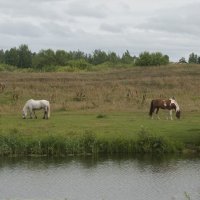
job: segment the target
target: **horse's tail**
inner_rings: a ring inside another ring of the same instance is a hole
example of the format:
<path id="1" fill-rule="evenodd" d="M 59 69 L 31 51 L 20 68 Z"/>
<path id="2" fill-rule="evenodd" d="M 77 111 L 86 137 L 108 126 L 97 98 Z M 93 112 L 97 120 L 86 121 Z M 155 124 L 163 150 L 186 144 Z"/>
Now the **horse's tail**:
<path id="1" fill-rule="evenodd" d="M 50 117 L 50 103 L 47 107 L 47 114 L 49 120 Z"/>
<path id="2" fill-rule="evenodd" d="M 149 115 L 152 116 L 154 110 L 153 107 L 153 101 L 152 99 L 150 106 L 150 108 Z"/>

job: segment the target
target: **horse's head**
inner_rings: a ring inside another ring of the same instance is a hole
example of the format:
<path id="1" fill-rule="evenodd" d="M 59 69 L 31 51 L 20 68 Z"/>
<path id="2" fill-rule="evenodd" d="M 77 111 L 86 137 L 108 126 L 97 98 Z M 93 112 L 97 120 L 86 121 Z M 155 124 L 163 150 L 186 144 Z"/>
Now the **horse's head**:
<path id="1" fill-rule="evenodd" d="M 176 116 L 179 120 L 180 119 L 180 115 L 181 111 L 179 110 L 177 111 L 176 112 Z"/>

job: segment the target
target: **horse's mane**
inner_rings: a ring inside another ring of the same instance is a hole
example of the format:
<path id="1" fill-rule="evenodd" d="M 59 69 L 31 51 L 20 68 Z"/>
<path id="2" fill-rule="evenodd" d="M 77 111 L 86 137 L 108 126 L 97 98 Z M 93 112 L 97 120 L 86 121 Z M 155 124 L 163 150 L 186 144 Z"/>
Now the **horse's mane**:
<path id="1" fill-rule="evenodd" d="M 176 109 L 176 111 L 180 111 L 180 108 L 178 104 L 175 99 L 176 98 L 171 98 L 168 100 L 171 100 L 171 104 L 174 104 L 176 107 L 175 111 Z"/>

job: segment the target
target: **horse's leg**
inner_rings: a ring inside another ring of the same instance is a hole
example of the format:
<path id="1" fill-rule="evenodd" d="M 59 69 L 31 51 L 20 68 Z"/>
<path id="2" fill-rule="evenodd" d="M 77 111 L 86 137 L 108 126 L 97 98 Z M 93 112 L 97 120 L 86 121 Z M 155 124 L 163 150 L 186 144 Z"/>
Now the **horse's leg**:
<path id="1" fill-rule="evenodd" d="M 45 119 L 46 115 L 46 111 L 44 109 L 44 114 L 43 119 Z"/>
<path id="2" fill-rule="evenodd" d="M 32 118 L 32 109 L 29 108 L 30 118 L 31 120 Z"/>
<path id="3" fill-rule="evenodd" d="M 43 119 L 47 119 L 47 107 L 45 107 L 44 110 L 44 114 Z"/>
<path id="4" fill-rule="evenodd" d="M 156 111 L 157 119 L 161 119 L 160 118 L 158 114 L 159 109 L 158 107 Z"/>
<path id="5" fill-rule="evenodd" d="M 169 111 L 170 117 L 170 119 L 173 120 L 172 115 L 172 110 Z"/>
<path id="6" fill-rule="evenodd" d="M 153 115 L 154 115 L 155 108 L 153 108 L 151 119 L 153 119 Z"/>
<path id="7" fill-rule="evenodd" d="M 35 113 L 35 110 L 33 110 L 33 113 L 36 119 L 37 119 L 37 117 Z"/>
<path id="8" fill-rule="evenodd" d="M 43 119 L 47 119 L 47 111 L 44 111 L 44 114 Z"/>
<path id="9" fill-rule="evenodd" d="M 170 116 L 170 109 L 168 114 L 168 110 L 167 109 L 166 120 L 168 120 Z"/>
<path id="10" fill-rule="evenodd" d="M 45 117 L 46 115 L 45 119 L 48 119 L 48 111 L 46 109 L 45 113 Z"/>
<path id="11" fill-rule="evenodd" d="M 46 118 L 47 120 L 48 118 L 48 112 L 47 108 L 45 112 Z"/>
<path id="12" fill-rule="evenodd" d="M 49 107 L 47 105 L 45 109 L 46 119 L 50 118 L 49 117 Z"/>

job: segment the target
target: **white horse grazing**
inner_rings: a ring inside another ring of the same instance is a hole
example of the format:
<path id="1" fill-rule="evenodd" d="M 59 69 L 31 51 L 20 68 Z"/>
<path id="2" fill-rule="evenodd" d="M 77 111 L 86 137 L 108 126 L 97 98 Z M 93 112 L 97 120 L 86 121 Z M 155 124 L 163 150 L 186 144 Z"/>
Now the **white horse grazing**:
<path id="1" fill-rule="evenodd" d="M 22 116 L 24 119 L 28 116 L 27 115 L 28 110 L 30 114 L 30 118 L 32 118 L 32 115 L 33 113 L 36 119 L 37 117 L 35 113 L 35 110 L 38 110 L 43 109 L 44 110 L 44 114 L 43 119 L 47 119 L 50 118 L 50 105 L 49 101 L 45 100 L 35 100 L 31 99 L 27 101 L 24 106 L 22 112 Z"/>

